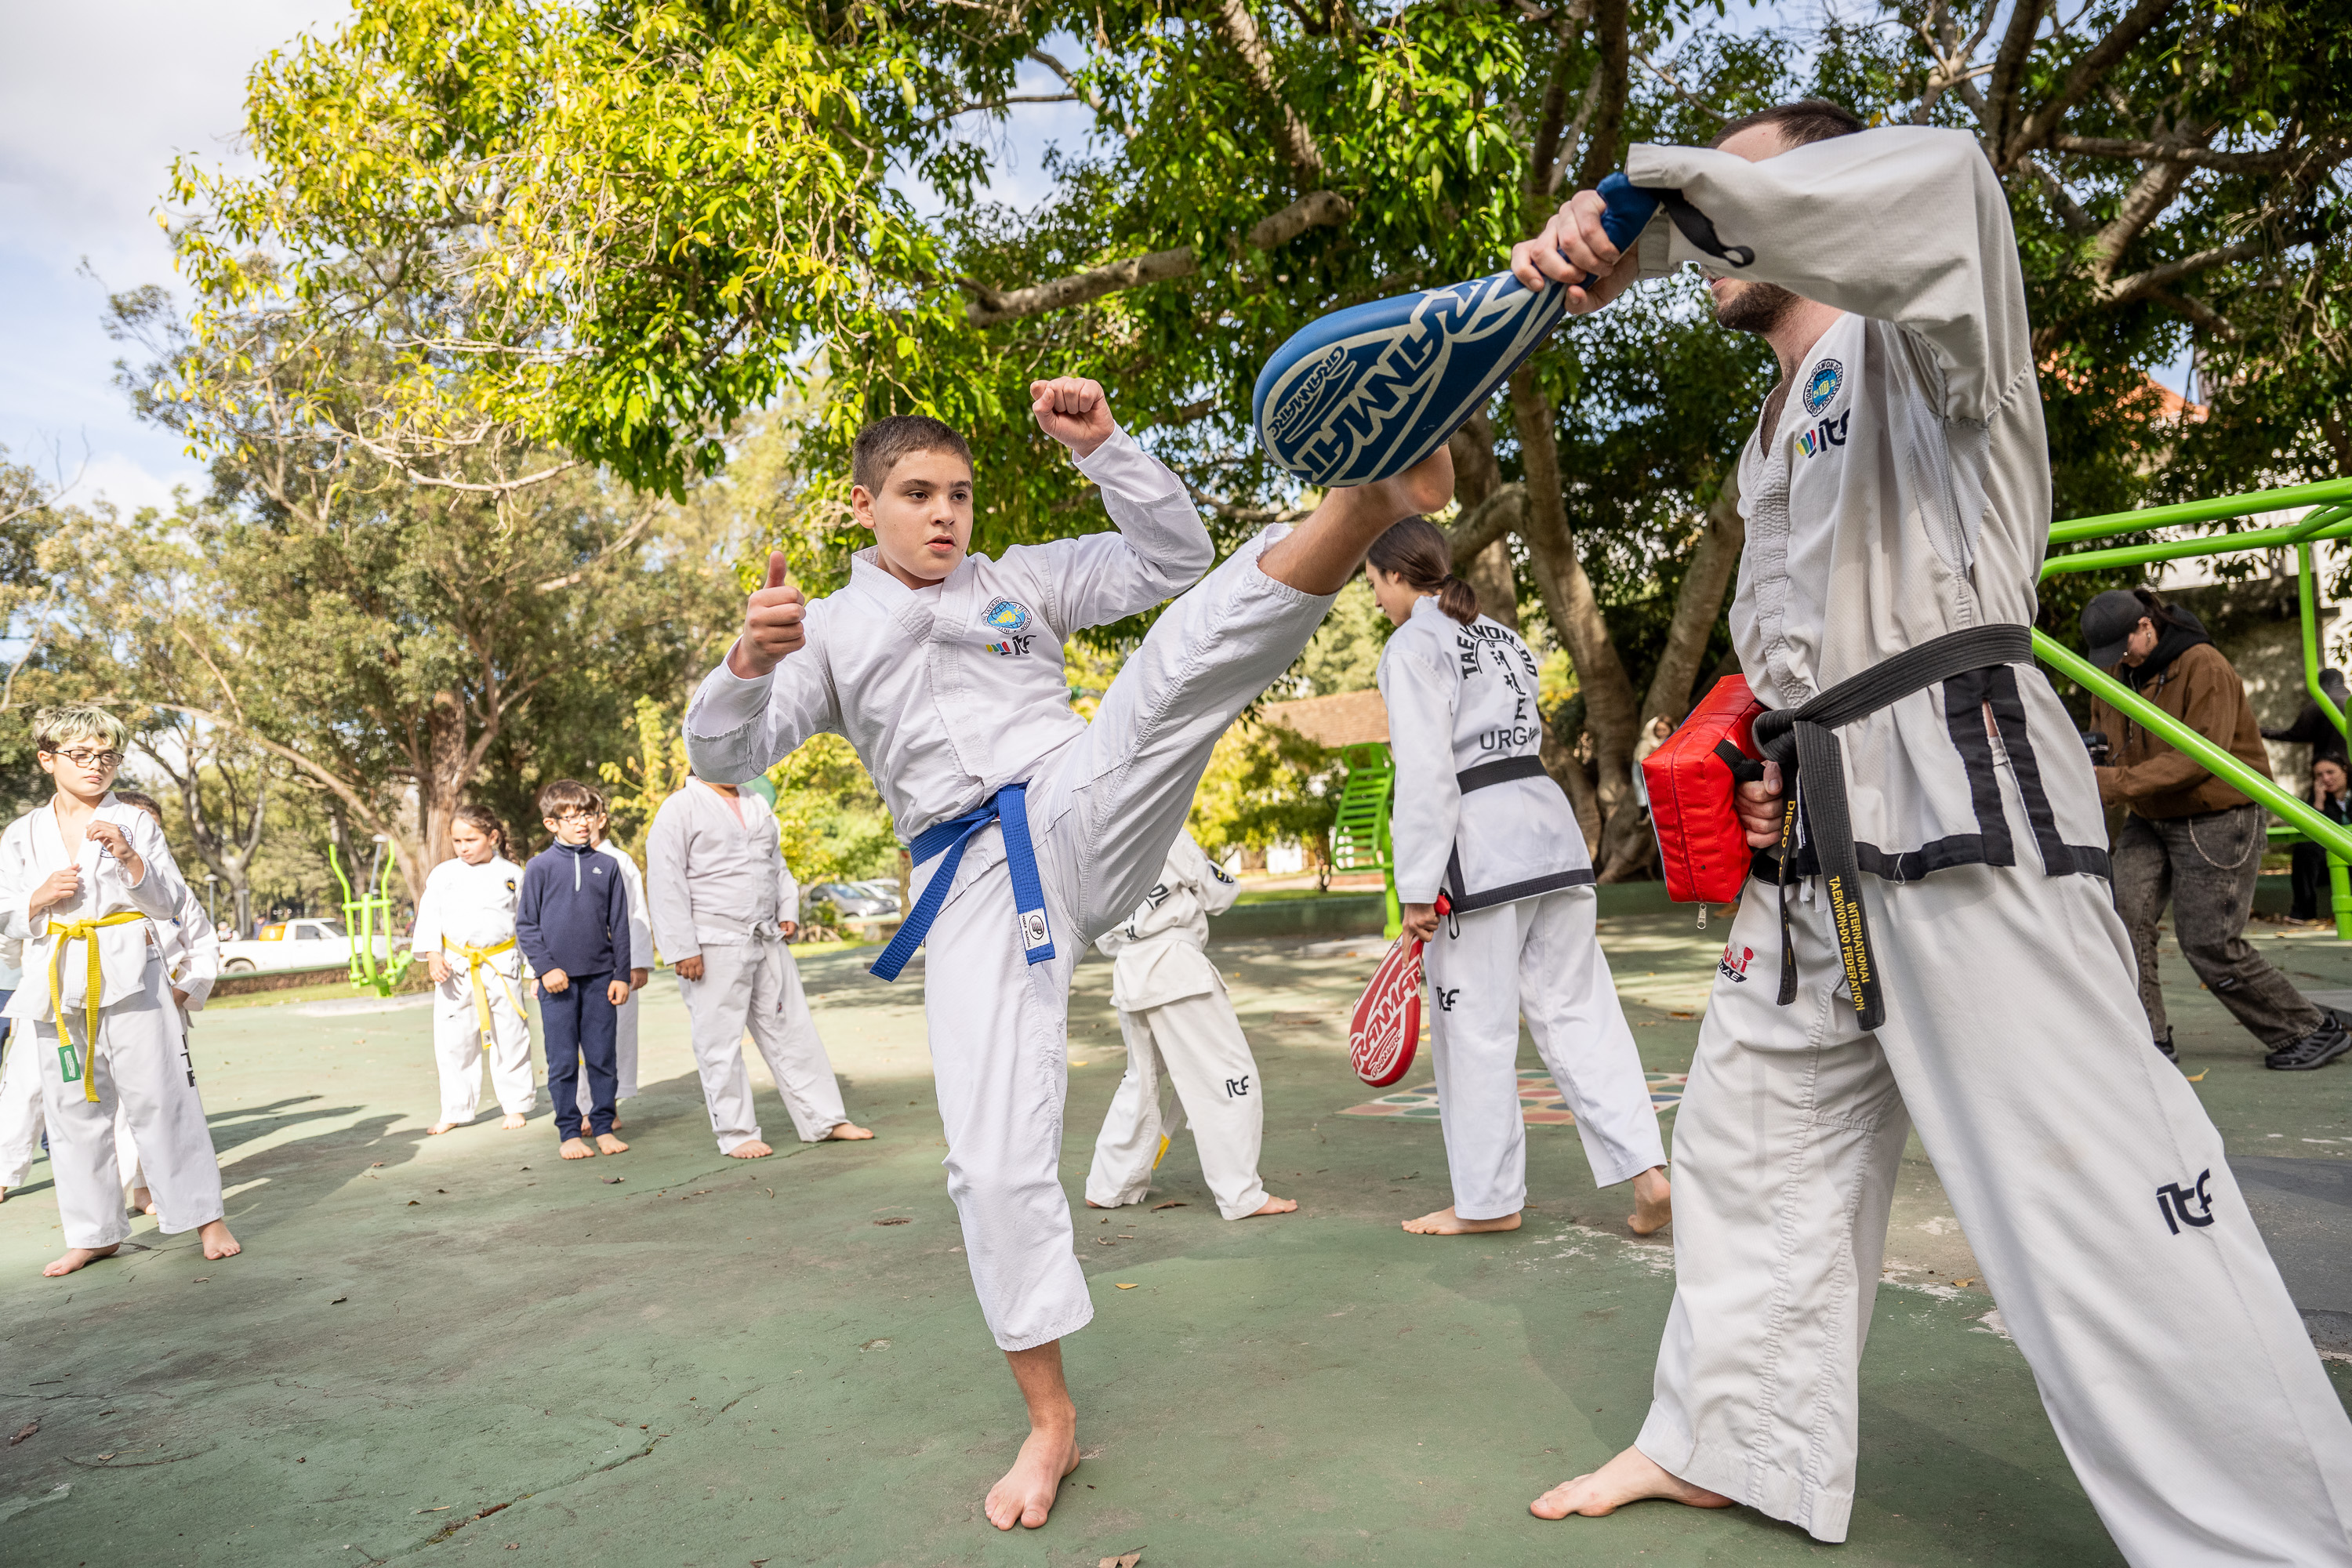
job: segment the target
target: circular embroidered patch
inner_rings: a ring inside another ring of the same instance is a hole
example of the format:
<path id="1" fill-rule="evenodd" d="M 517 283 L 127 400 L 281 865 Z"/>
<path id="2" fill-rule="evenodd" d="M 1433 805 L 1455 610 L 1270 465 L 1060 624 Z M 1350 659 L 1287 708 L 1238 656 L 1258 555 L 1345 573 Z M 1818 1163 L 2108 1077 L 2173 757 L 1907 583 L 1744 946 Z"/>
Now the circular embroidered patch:
<path id="1" fill-rule="evenodd" d="M 1843 373 L 1842 363 L 1833 359 L 1823 359 L 1815 365 L 1807 382 L 1804 395 L 1804 406 L 1810 414 L 1818 415 L 1835 398 L 1843 385 Z"/>

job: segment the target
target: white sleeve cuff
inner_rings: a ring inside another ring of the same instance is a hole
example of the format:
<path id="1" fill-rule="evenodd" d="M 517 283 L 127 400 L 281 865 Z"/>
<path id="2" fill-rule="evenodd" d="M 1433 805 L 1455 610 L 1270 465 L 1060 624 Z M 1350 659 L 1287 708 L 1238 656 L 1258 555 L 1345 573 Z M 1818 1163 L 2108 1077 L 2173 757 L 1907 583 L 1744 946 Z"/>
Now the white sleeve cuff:
<path id="1" fill-rule="evenodd" d="M 1140 503 L 1185 495 L 1183 485 L 1171 471 L 1143 449 L 1122 426 L 1115 426 L 1113 434 L 1088 456 L 1073 459 L 1079 471 L 1104 489 Z"/>
<path id="2" fill-rule="evenodd" d="M 711 737 L 729 735 L 756 721 L 768 706 L 775 671 L 751 678 L 738 677 L 724 659 L 703 681 L 688 711 L 688 732 Z"/>

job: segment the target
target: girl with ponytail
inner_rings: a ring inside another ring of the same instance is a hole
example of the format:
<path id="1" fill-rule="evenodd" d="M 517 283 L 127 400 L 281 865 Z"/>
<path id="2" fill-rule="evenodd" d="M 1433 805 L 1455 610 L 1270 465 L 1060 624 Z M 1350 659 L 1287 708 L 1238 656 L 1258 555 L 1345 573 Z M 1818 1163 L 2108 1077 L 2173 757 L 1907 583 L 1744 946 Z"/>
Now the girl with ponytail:
<path id="1" fill-rule="evenodd" d="M 1390 527 L 1370 547 L 1366 570 L 1376 602 L 1396 627 L 1378 667 L 1396 772 L 1391 823 L 1397 887 L 1406 931 L 1423 939 L 1441 1119 L 1454 1201 L 1449 1207 L 1403 1223 L 1407 1232 L 1442 1236 L 1518 1228 L 1525 1200 L 1525 1141 L 1516 1060 L 1522 1014 L 1543 1062 L 1571 1109 L 1598 1185 L 1634 1182 L 1633 1230 L 1652 1234 L 1672 1215 L 1664 1151 L 1643 1070 L 1597 940 L 1593 867 L 1567 797 L 1541 765 L 1537 661 L 1515 632 L 1479 614 L 1476 592 L 1453 572 L 1444 534 L 1415 516 Z"/>

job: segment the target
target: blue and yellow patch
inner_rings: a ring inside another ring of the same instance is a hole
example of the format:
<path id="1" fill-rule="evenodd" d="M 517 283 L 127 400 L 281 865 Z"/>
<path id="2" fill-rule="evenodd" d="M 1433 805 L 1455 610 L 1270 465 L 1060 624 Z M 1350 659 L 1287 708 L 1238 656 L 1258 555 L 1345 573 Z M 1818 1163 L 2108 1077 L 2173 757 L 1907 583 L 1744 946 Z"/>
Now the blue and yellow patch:
<path id="1" fill-rule="evenodd" d="M 983 624 L 991 629 L 1006 633 L 1017 633 L 1026 628 L 1032 618 L 1028 608 L 1008 598 L 999 598 L 992 602 L 982 614 Z"/>
<path id="2" fill-rule="evenodd" d="M 1842 363 L 1833 359 L 1823 359 L 1814 366 L 1806 384 L 1803 401 L 1809 414 L 1819 415 L 1835 397 L 1843 387 L 1843 372 Z"/>

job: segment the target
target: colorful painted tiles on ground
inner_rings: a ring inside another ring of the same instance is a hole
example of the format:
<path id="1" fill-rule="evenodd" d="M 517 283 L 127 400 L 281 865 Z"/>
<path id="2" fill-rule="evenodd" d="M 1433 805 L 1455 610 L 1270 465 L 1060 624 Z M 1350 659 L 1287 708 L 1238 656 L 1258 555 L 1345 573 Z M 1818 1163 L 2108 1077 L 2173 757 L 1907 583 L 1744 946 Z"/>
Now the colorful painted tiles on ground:
<path id="1" fill-rule="evenodd" d="M 1573 1125 L 1574 1118 L 1550 1075 L 1539 1068 L 1518 1070 L 1518 1090 L 1524 1121 L 1529 1125 Z M 1363 1105 L 1349 1108 L 1339 1114 L 1362 1117 L 1436 1120 L 1440 1112 L 1434 1081 L 1412 1089 L 1402 1089 Z M 1670 1111 L 1681 1100 L 1687 1074 L 1645 1073 L 1653 1103 L 1661 1114 Z"/>

